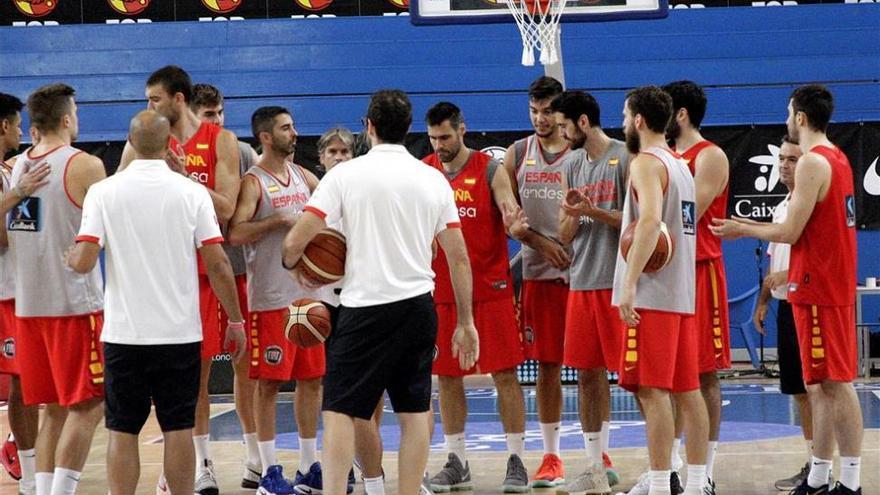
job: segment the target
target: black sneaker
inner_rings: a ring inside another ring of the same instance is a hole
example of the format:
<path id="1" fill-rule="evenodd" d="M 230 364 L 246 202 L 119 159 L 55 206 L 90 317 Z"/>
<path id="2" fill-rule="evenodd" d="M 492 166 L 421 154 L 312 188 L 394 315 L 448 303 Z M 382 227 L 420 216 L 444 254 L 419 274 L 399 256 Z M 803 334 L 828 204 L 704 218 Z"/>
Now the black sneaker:
<path id="1" fill-rule="evenodd" d="M 861 487 L 854 491 L 848 488 L 838 481 L 835 486 L 829 493 L 829 495 L 862 495 Z"/>
<path id="2" fill-rule="evenodd" d="M 716 489 L 715 482 L 712 480 L 707 478 L 707 482 L 705 486 L 703 487 L 701 495 L 716 495 L 715 487 Z"/>
<path id="3" fill-rule="evenodd" d="M 672 471 L 670 477 L 670 490 L 673 495 L 680 495 L 684 493 L 684 488 L 683 488 L 677 471 Z"/>
<path id="4" fill-rule="evenodd" d="M 810 487 L 808 484 L 807 479 L 804 479 L 796 488 L 789 493 L 789 495 L 830 495 L 829 487 L 827 484 L 817 488 Z"/>
<path id="5" fill-rule="evenodd" d="M 800 470 L 798 473 L 791 477 L 777 480 L 774 485 L 777 490 L 793 490 L 806 479 L 810 471 L 810 464 L 808 461 Z"/>

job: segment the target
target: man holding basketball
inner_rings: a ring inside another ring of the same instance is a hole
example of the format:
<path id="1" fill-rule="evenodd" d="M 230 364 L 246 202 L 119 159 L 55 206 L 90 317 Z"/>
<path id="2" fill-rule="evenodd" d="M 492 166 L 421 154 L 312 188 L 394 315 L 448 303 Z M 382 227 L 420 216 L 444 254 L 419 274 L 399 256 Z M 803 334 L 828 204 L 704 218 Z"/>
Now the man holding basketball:
<path id="1" fill-rule="evenodd" d="M 316 441 L 321 383 L 325 370 L 324 346 L 302 348 L 293 344 L 285 335 L 287 309 L 293 300 L 308 297 L 319 300 L 323 298 L 321 294 L 304 288 L 281 269 L 281 247 L 285 234 L 295 223 L 318 182 L 317 178 L 302 167 L 287 160 L 295 151 L 297 135 L 291 115 L 286 108 L 275 106 L 257 108 L 252 117 L 252 132 L 262 145 L 263 153 L 259 162 L 246 173 L 243 179 L 236 209 L 230 223 L 230 241 L 236 245 L 244 245 L 248 280 L 248 298 L 251 312 L 248 326 L 251 342 L 250 375 L 258 380 L 255 404 L 258 445 L 263 472 L 259 490 L 266 493 L 288 493 L 291 488 L 306 494 L 322 489 L 320 465 L 317 460 Z M 276 400 L 282 384 L 296 379 L 294 410 L 299 433 L 300 461 L 293 488 L 284 478 L 275 453 Z"/>
<path id="2" fill-rule="evenodd" d="M 696 238 L 694 181 L 683 160 L 667 148 L 664 134 L 672 113 L 672 98 L 656 85 L 630 90 L 624 105 L 624 129 L 627 147 L 634 156 L 630 165 L 630 180 L 624 203 L 621 225 L 624 231 L 634 229 L 631 246 L 626 259 L 618 251 L 612 300 L 624 321 L 619 382 L 622 387 L 635 393 L 642 406 L 646 422 L 650 468 L 650 495 L 672 494 L 670 462 L 674 428 L 671 393 L 685 416 L 685 432 L 688 439 L 688 485 L 685 491 L 686 495 L 701 495 L 705 479 L 705 460 L 708 429 L 706 407 L 700 394 L 696 350 L 696 332 L 693 321 Z M 646 274 L 645 269 L 664 223 L 674 246 L 672 258 L 660 271 Z"/>
<path id="3" fill-rule="evenodd" d="M 285 238 L 283 262 L 291 270 L 299 262 L 305 247 L 326 224 L 343 220 L 347 239 L 347 254 L 338 326 L 327 344 L 327 371 L 323 404 L 324 440 L 324 495 L 343 495 L 346 491 L 346 480 L 354 455 L 354 418 L 369 420 L 382 393 L 387 390 L 402 430 L 399 464 L 399 494 L 418 494 L 428 455 L 430 414 L 431 368 L 436 337 L 436 316 L 433 303 L 432 242 L 436 237 L 448 258 L 457 310 L 457 322 L 453 337 L 453 351 L 462 369 L 470 369 L 479 357 L 479 342 L 471 309 L 471 277 L 470 266 L 451 189 L 442 174 L 418 162 L 402 145 L 412 121 L 412 107 L 406 94 L 398 90 L 382 90 L 372 96 L 367 115 L 367 133 L 373 145 L 366 155 L 337 165 L 322 180 L 297 223 Z"/>

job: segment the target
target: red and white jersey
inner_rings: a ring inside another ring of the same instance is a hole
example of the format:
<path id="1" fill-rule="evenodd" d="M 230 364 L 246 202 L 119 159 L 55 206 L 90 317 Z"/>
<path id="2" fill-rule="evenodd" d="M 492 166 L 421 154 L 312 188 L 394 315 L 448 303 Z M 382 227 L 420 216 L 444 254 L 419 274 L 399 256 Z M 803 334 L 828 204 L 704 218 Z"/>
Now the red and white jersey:
<path id="1" fill-rule="evenodd" d="M 792 245 L 789 268 L 789 301 L 793 303 L 832 306 L 848 306 L 854 304 L 855 297 L 857 258 L 855 202 L 852 169 L 849 160 L 838 147 L 816 146 L 809 151 L 823 156 L 831 166 L 831 184 L 824 199 L 817 203 L 798 241 Z"/>
<path id="2" fill-rule="evenodd" d="M 204 185 L 211 190 L 215 190 L 215 181 L 217 158 L 216 140 L 223 128 L 211 123 L 202 122 L 196 133 L 185 143 L 180 144 L 174 136 L 170 136 L 169 146 L 178 151 L 182 150 L 186 158 L 186 173 L 194 180 Z"/>
<path id="3" fill-rule="evenodd" d="M 0 300 L 9 300 L 14 298 L 14 266 L 11 253 L 9 247 L 0 247 Z M 0 162 L 0 195 L 5 195 L 12 189 L 10 180 L 11 178 L 12 168 L 5 162 Z"/>
<path id="4" fill-rule="evenodd" d="M 723 219 L 727 218 L 727 206 L 729 187 L 729 182 L 720 194 L 716 196 L 697 224 L 697 245 L 696 260 L 699 261 L 719 258 L 722 256 L 721 239 L 713 234 L 709 228 L 714 218 Z M 704 149 L 717 145 L 707 140 L 702 140 L 680 154 L 686 161 L 691 174 L 695 176 L 695 163 L 698 156 Z"/>
<path id="5" fill-rule="evenodd" d="M 500 164 L 487 154 L 472 149 L 466 165 L 452 178 L 447 177 L 452 188 L 470 261 L 473 279 L 473 301 L 494 300 L 513 296 L 509 265 L 507 238 L 501 213 L 492 196 L 491 179 L 488 172 L 490 168 L 499 174 Z M 451 303 L 455 301 L 446 257 L 441 248 L 431 267 L 436 275 L 435 301 L 439 303 Z M 425 163 L 445 173 L 438 155 L 434 153 L 422 159 Z"/>

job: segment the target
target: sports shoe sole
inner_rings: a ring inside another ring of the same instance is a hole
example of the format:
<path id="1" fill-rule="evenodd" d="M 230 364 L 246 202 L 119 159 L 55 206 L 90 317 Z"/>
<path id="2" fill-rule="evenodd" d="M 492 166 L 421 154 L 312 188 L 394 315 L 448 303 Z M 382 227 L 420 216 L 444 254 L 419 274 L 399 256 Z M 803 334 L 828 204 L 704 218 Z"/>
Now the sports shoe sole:
<path id="1" fill-rule="evenodd" d="M 196 490 L 195 494 L 200 495 L 219 495 L 219 488 L 208 488 L 197 491 Z"/>
<path id="2" fill-rule="evenodd" d="M 436 493 L 445 493 L 461 491 L 473 491 L 473 482 L 465 482 L 454 485 L 436 485 L 432 483 L 430 486 L 431 490 Z"/>
<path id="3" fill-rule="evenodd" d="M 527 493 L 531 491 L 531 487 L 528 485 L 502 485 L 502 489 L 503 493 Z"/>
<path id="4" fill-rule="evenodd" d="M 620 483 L 620 478 L 618 473 L 614 469 L 610 468 L 606 468 L 606 474 L 608 481 L 610 487 L 614 487 Z"/>
<path id="5" fill-rule="evenodd" d="M 255 481 L 243 478 L 241 482 L 241 488 L 255 490 L 259 488 L 259 482 L 255 482 Z"/>
<path id="6" fill-rule="evenodd" d="M 537 488 L 550 488 L 563 485 L 565 484 L 565 478 L 558 478 L 554 480 L 547 480 L 543 479 L 537 480 L 533 480 L 530 487 Z"/>

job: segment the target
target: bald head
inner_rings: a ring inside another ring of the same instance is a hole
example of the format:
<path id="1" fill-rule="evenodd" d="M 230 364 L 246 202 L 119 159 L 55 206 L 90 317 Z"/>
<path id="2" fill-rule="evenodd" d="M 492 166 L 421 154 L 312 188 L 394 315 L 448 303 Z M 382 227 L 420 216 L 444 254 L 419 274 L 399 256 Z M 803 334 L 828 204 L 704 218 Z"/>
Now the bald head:
<path id="1" fill-rule="evenodd" d="M 159 113 L 152 110 L 145 110 L 140 112 L 130 121 L 129 139 L 138 159 L 164 159 L 168 145 L 170 130 L 170 122 Z"/>

